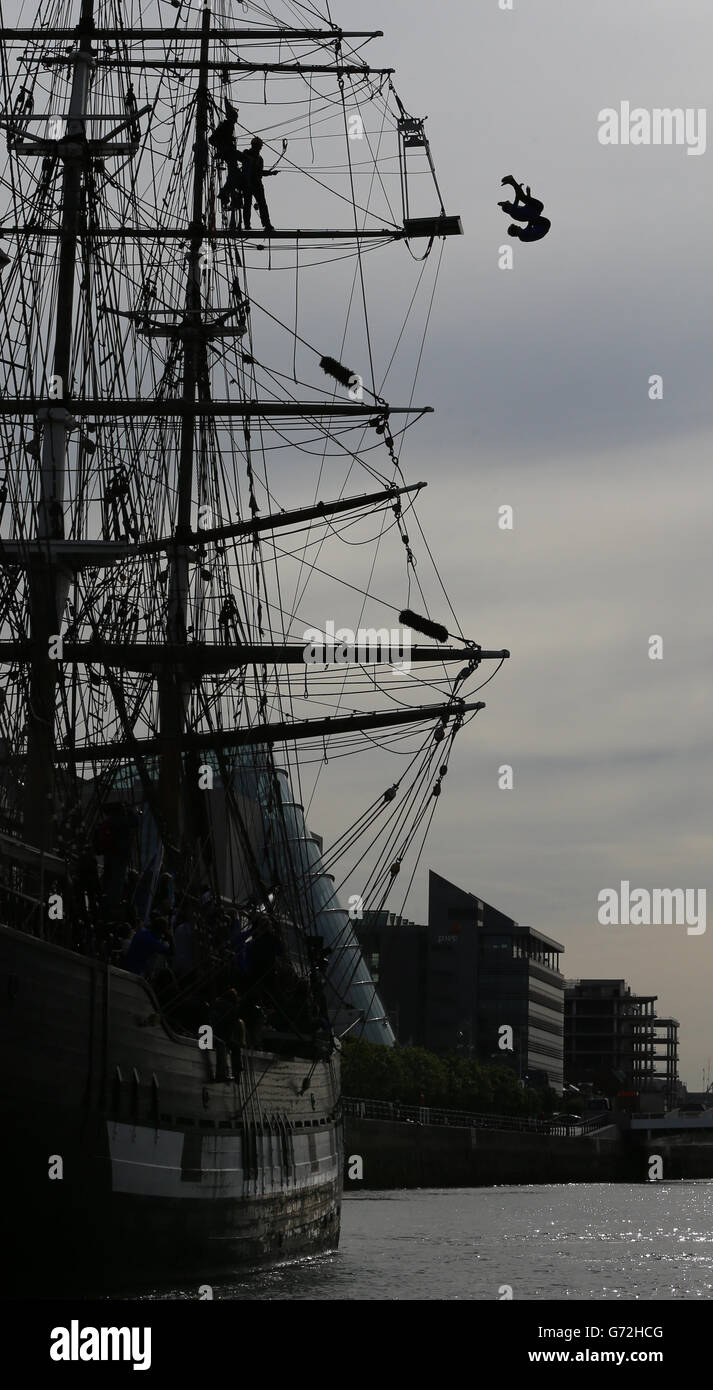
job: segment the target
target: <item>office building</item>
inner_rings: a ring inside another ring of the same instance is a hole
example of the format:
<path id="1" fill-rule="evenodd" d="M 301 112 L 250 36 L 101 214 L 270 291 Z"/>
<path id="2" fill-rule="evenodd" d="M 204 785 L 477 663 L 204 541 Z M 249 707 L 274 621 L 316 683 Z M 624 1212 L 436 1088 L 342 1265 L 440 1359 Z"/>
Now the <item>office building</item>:
<path id="1" fill-rule="evenodd" d="M 484 1061 L 511 1065 L 523 1079 L 546 1083 L 561 1092 L 563 1081 L 563 1055 L 564 979 L 557 965 L 563 946 L 532 927 L 520 925 L 492 906 L 431 871 L 429 878 L 428 925 L 413 924 L 390 913 L 366 913 L 358 928 L 359 944 L 400 1043 L 421 1045 L 438 1052 L 456 1052 Z"/>

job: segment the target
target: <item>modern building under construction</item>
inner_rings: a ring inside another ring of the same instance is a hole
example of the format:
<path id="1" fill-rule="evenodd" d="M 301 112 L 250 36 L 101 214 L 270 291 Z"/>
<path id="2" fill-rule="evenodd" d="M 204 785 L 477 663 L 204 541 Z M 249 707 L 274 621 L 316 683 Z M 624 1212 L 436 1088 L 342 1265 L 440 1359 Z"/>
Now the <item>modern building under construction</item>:
<path id="1" fill-rule="evenodd" d="M 640 1109 L 670 1108 L 675 1104 L 678 1069 L 678 1020 L 671 1018 L 659 1018 L 655 1011 L 656 996 L 635 995 L 624 979 L 582 979 L 567 982 L 565 994 L 564 1057 L 565 1083 L 574 1086 L 593 1084 L 603 1094 L 636 1100 Z"/>

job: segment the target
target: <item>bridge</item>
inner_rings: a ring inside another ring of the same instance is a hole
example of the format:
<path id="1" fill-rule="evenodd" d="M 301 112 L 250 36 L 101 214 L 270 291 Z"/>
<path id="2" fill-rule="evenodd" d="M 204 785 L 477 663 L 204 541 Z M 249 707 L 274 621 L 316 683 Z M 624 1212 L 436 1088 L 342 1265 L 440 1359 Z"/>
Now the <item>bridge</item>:
<path id="1" fill-rule="evenodd" d="M 713 1138 L 713 1108 L 696 1114 L 683 1114 L 676 1110 L 669 1111 L 663 1115 L 631 1115 L 630 1128 L 632 1132 L 655 1134 L 681 1134 L 702 1131 L 704 1138 Z"/>

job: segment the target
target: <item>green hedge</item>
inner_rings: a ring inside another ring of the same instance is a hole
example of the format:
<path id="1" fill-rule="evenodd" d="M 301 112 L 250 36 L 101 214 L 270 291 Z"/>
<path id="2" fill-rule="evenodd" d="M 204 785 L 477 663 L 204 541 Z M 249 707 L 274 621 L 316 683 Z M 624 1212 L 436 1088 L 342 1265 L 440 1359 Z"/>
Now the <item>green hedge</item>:
<path id="1" fill-rule="evenodd" d="M 360 1040 L 346 1039 L 343 1044 L 342 1063 L 342 1091 L 347 1096 L 400 1102 L 406 1105 L 418 1105 L 422 1095 L 424 1104 L 436 1107 L 501 1114 L 524 1115 L 551 1112 L 555 1098 L 553 1091 L 538 1092 L 522 1087 L 512 1068 L 484 1064 L 453 1054 L 434 1054 L 421 1047 L 389 1047 Z"/>

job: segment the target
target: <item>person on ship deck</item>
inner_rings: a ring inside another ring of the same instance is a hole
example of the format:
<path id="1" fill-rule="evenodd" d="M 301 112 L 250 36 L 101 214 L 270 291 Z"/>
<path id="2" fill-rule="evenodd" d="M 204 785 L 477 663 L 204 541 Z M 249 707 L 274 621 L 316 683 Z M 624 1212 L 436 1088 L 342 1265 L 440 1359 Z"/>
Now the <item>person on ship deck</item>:
<path id="1" fill-rule="evenodd" d="M 243 179 L 235 139 L 235 130 L 238 118 L 238 110 L 226 100 L 226 117 L 218 125 L 209 138 L 209 142 L 214 148 L 219 159 L 226 165 L 227 171 L 226 181 L 220 191 L 219 198 L 224 207 L 230 207 L 234 210 L 241 210 L 243 198 Z"/>
<path id="2" fill-rule="evenodd" d="M 257 208 L 263 229 L 269 232 L 274 230 L 270 218 L 263 186 L 263 178 L 275 175 L 275 171 L 265 171 L 261 151 L 264 143 L 256 135 L 252 140 L 249 149 L 238 152 L 237 157 L 242 162 L 243 197 L 243 225 L 246 230 L 251 230 L 251 219 L 253 200 Z"/>
<path id="3" fill-rule="evenodd" d="M 170 950 L 170 945 L 163 935 L 158 935 L 148 926 L 142 925 L 137 930 L 131 940 L 126 953 L 126 969 L 142 977 L 146 977 L 151 963 L 157 955 L 167 956 Z M 154 925 L 156 929 L 161 930 L 162 923 L 160 918 Z"/>

